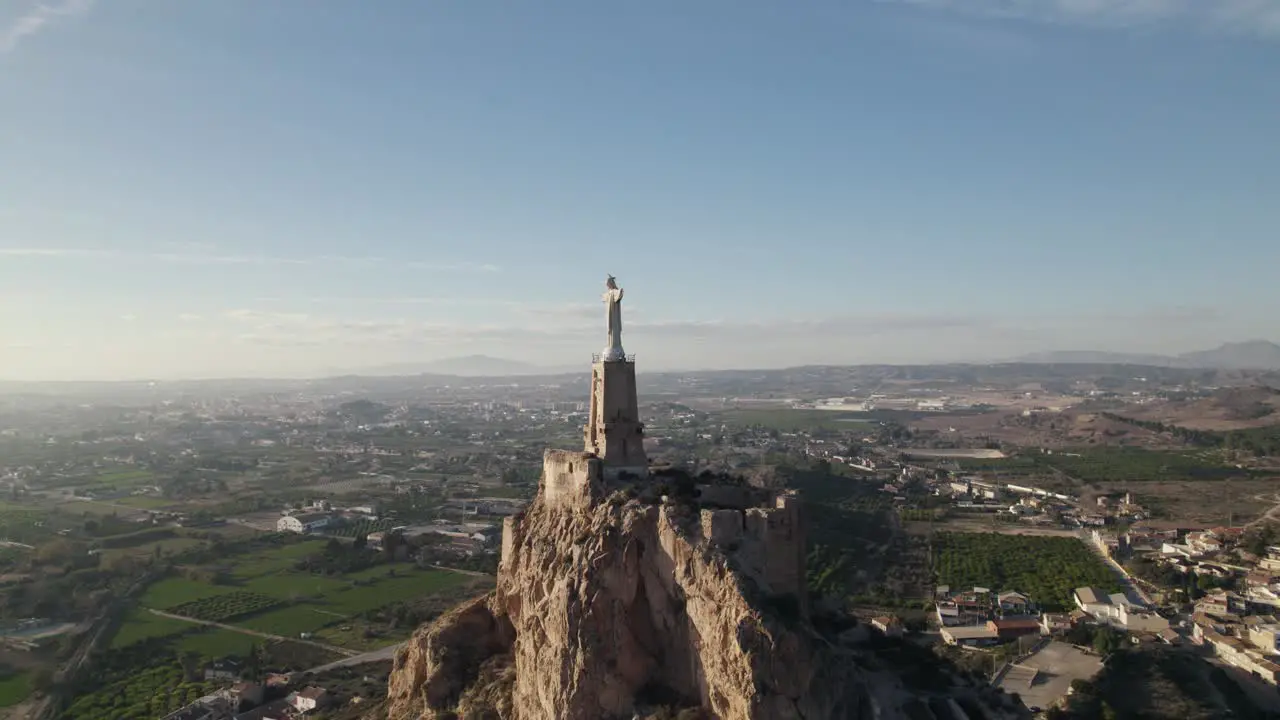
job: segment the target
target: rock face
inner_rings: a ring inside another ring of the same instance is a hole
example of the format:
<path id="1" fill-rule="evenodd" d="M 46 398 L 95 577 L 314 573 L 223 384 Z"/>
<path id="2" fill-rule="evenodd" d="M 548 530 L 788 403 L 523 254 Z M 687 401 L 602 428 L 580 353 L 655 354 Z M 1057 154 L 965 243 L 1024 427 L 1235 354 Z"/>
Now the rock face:
<path id="1" fill-rule="evenodd" d="M 718 718 L 766 719 L 859 717 L 867 695 L 857 682 L 833 682 L 822 659 L 823 643 L 802 623 L 803 598 L 769 587 L 770 578 L 792 580 L 796 574 L 768 570 L 769 550 L 751 537 L 750 526 L 770 527 L 770 518 L 794 514 L 732 509 L 699 510 L 684 503 L 639 500 L 620 489 L 607 498 L 598 463 L 591 454 L 548 452 L 541 492 L 525 513 L 507 522 L 496 591 L 456 609 L 417 633 L 398 657 L 389 687 L 388 715 L 393 718 L 430 717 L 469 703 L 477 692 L 510 698 L 492 710 L 512 720 L 629 718 L 644 704 L 702 707 Z M 745 562 L 748 551 L 761 562 Z M 510 683 L 494 693 L 493 683 Z"/>
<path id="2" fill-rule="evenodd" d="M 507 520 L 497 588 L 419 630 L 397 658 L 389 686 L 388 719 L 472 717 L 512 720 L 592 720 L 634 717 L 656 707 L 701 708 L 706 716 L 731 720 L 810 720 L 899 717 L 903 693 L 893 682 L 875 678 L 817 635 L 806 622 L 802 587 L 791 586 L 801 568 L 783 572 L 779 564 L 795 565 L 788 546 L 799 519 L 797 503 L 776 501 L 765 508 L 700 508 L 689 502 L 645 497 L 634 491 L 604 485 L 591 454 L 548 452 L 541 492 L 524 514 Z M 734 492 L 707 492 L 725 503 Z"/>

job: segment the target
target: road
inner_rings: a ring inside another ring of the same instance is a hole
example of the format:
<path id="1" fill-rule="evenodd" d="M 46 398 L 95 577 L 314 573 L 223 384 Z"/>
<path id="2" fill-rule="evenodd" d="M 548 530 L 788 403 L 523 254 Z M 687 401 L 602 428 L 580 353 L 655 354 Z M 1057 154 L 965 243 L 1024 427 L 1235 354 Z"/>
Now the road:
<path id="1" fill-rule="evenodd" d="M 396 653 L 406 644 L 402 642 L 373 651 L 347 658 L 303 671 L 307 674 L 316 674 L 339 668 L 392 660 Z"/>
<path id="2" fill-rule="evenodd" d="M 1150 598 L 1134 580 L 1123 566 L 1101 551 L 1088 537 L 1081 533 L 1078 537 L 1088 547 L 1102 558 L 1121 580 L 1125 590 L 1125 595 L 1132 601 L 1137 600 L 1149 607 L 1154 607 L 1155 605 Z"/>
<path id="3" fill-rule="evenodd" d="M 1265 522 L 1276 522 L 1280 523 L 1280 494 L 1260 494 L 1255 495 L 1253 499 L 1262 502 L 1271 502 L 1276 504 L 1268 510 L 1261 516 L 1245 525 L 1246 528 Z"/>
<path id="4" fill-rule="evenodd" d="M 245 628 L 168 613 L 156 609 L 146 608 L 149 613 L 161 617 L 217 628 L 270 640 L 294 642 L 308 645 L 347 656 L 352 657 L 359 655 L 354 651 L 313 641 L 283 636 L 251 630 Z"/>

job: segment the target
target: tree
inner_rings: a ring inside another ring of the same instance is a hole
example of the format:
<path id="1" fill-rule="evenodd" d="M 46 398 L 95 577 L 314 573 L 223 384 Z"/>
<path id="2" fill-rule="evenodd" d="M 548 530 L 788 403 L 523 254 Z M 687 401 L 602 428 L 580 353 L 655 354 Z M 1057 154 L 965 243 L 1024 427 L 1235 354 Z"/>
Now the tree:
<path id="1" fill-rule="evenodd" d="M 367 546 L 367 534 L 361 533 L 354 538 L 352 545 L 352 549 L 357 551 L 364 550 Z"/>
<path id="2" fill-rule="evenodd" d="M 30 678 L 31 685 L 37 692 L 46 693 L 53 688 L 55 680 L 55 672 L 53 668 L 49 666 L 41 666 L 32 671 Z"/>
<path id="3" fill-rule="evenodd" d="M 199 674 L 201 657 L 200 654 L 193 651 L 184 651 L 179 656 L 179 662 L 182 668 L 184 676 L 188 682 L 197 682 L 200 678 Z"/>
<path id="4" fill-rule="evenodd" d="M 1119 635 L 1108 628 L 1100 627 L 1095 634 L 1094 639 L 1093 646 L 1096 652 L 1103 657 L 1107 657 L 1119 648 L 1121 641 Z"/>

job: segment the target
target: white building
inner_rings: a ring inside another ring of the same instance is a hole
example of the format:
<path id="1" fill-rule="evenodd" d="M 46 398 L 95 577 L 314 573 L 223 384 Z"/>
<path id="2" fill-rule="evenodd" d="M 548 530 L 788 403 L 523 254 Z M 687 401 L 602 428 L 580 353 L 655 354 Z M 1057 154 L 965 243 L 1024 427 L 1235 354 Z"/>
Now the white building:
<path id="1" fill-rule="evenodd" d="M 314 686 L 310 686 L 302 690 L 294 693 L 289 696 L 289 702 L 296 711 L 303 713 L 314 711 L 327 703 L 328 697 L 327 691 L 323 688 Z"/>
<path id="2" fill-rule="evenodd" d="M 1099 589 L 1091 587 L 1082 587 L 1075 590 L 1073 594 L 1077 605 L 1081 610 L 1091 615 L 1098 623 L 1117 627 L 1130 631 L 1141 631 L 1157 633 L 1169 627 L 1168 620 L 1133 603 L 1122 593 L 1107 594 Z"/>
<path id="3" fill-rule="evenodd" d="M 322 513 L 312 513 L 314 514 L 293 515 L 280 518 L 277 523 L 277 532 L 309 533 L 324 527 L 330 524 L 331 518 L 328 514 Z"/>

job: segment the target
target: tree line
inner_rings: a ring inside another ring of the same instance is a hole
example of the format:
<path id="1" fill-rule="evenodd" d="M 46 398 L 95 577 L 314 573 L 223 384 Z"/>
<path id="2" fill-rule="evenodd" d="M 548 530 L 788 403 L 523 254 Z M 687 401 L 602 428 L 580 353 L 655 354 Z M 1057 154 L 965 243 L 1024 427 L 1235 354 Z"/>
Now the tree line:
<path id="1" fill-rule="evenodd" d="M 1240 452 L 1257 457 L 1280 455 L 1280 426 L 1276 426 L 1220 432 L 1221 431 L 1199 430 L 1161 422 L 1135 419 L 1104 411 L 1102 416 L 1108 419 L 1152 431 L 1171 435 L 1180 442 L 1198 447 L 1213 448 Z"/>

